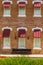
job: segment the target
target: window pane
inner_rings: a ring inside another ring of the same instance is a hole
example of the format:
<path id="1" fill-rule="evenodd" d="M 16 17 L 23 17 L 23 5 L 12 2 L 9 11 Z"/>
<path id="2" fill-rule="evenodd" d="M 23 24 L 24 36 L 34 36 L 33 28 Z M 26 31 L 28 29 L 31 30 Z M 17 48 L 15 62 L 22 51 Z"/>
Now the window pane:
<path id="1" fill-rule="evenodd" d="M 18 48 L 25 48 L 25 38 L 19 38 Z"/>
<path id="2" fill-rule="evenodd" d="M 10 15 L 10 8 L 9 7 L 5 7 L 4 10 L 4 15 Z"/>
<path id="3" fill-rule="evenodd" d="M 19 10 L 19 15 L 25 15 L 25 7 L 20 7 Z"/>
<path id="4" fill-rule="evenodd" d="M 3 48 L 6 49 L 10 49 L 10 38 L 4 38 L 3 41 Z"/>
<path id="5" fill-rule="evenodd" d="M 41 34 L 41 32 L 39 31 L 34 31 L 34 38 L 40 38 Z"/>
<path id="6" fill-rule="evenodd" d="M 34 11 L 34 15 L 41 15 L 41 8 L 35 8 Z"/>
<path id="7" fill-rule="evenodd" d="M 40 38 L 34 38 L 34 48 L 40 48 L 40 44 L 41 42 Z"/>

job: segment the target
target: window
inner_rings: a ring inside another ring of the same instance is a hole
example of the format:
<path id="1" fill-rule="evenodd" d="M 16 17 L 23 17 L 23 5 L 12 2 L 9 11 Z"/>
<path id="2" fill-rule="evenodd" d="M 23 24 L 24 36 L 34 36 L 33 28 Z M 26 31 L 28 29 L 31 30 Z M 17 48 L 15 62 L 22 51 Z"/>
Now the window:
<path id="1" fill-rule="evenodd" d="M 40 38 L 34 38 L 34 49 L 39 49 L 40 48 L 41 40 Z"/>
<path id="2" fill-rule="evenodd" d="M 10 8 L 8 7 L 4 7 L 4 15 L 2 16 L 6 16 L 4 17 L 9 16 L 10 16 Z"/>
<path id="3" fill-rule="evenodd" d="M 19 38 L 19 41 L 18 48 L 23 49 L 25 49 L 25 38 Z"/>
<path id="4" fill-rule="evenodd" d="M 34 16 L 37 17 L 41 17 L 41 8 L 40 7 L 38 8 L 34 8 Z"/>
<path id="5" fill-rule="evenodd" d="M 3 31 L 3 49 L 10 49 L 10 29 L 5 28 Z"/>
<path id="6" fill-rule="evenodd" d="M 26 49 L 25 45 L 26 39 L 26 34 L 27 28 L 23 27 L 19 27 L 21 28 L 17 28 L 18 34 L 18 48 L 21 49 Z"/>
<path id="7" fill-rule="evenodd" d="M 19 7 L 19 15 L 17 16 L 24 17 L 26 16 L 26 12 L 25 9 L 26 11 L 25 7 Z"/>
<path id="8" fill-rule="evenodd" d="M 32 28 L 33 33 L 34 32 L 33 36 L 34 34 L 33 45 L 34 43 L 33 48 L 34 49 L 41 49 L 41 34 L 42 28 L 38 27 L 34 28 Z"/>
<path id="9" fill-rule="evenodd" d="M 6 38 L 6 36 L 3 40 L 3 49 L 10 49 L 10 38 Z"/>
<path id="10" fill-rule="evenodd" d="M 34 49 L 40 49 L 41 45 L 40 46 L 41 42 L 40 36 L 41 38 L 41 33 L 40 29 L 36 29 L 35 31 L 34 29 Z"/>

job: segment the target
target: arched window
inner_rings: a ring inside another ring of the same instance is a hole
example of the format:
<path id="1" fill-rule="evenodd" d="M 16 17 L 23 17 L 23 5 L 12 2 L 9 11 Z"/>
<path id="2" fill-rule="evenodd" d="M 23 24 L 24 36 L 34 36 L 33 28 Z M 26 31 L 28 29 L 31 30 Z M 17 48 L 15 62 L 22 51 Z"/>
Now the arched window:
<path id="1" fill-rule="evenodd" d="M 25 37 L 26 39 L 26 34 L 27 28 L 23 27 L 19 27 L 21 28 L 17 28 L 18 34 L 18 48 L 21 49 L 25 49 L 26 48 L 25 45 L 26 40 Z"/>
<path id="2" fill-rule="evenodd" d="M 33 28 L 32 30 L 34 33 L 34 49 L 41 49 L 41 34 L 42 28 L 36 27 L 37 28 Z"/>
<path id="3" fill-rule="evenodd" d="M 12 28 L 8 27 L 4 27 L 3 29 L 2 27 L 3 35 L 3 49 L 10 49 L 10 31 L 12 31 Z"/>

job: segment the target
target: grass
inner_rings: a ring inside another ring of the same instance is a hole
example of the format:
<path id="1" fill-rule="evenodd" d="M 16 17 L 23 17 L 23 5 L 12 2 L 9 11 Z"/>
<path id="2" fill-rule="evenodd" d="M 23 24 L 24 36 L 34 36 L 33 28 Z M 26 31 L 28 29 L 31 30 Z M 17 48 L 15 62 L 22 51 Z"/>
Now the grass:
<path id="1" fill-rule="evenodd" d="M 18 58 L 14 57 L 16 58 L 0 58 L 0 65 L 43 65 L 43 58 L 31 58 L 19 57 L 20 58 L 16 57 Z"/>

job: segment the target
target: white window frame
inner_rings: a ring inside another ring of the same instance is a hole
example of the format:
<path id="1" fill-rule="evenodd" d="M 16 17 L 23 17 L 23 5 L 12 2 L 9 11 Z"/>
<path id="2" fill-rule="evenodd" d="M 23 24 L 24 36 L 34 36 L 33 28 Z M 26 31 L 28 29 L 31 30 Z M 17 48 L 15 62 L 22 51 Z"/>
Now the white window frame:
<path id="1" fill-rule="evenodd" d="M 38 38 L 34 38 L 34 46 L 33 49 L 41 49 L 41 39 L 39 38 L 40 39 L 40 43 L 38 43 L 39 45 L 39 47 L 35 47 L 36 42 L 35 39 L 36 39 Z"/>
<path id="2" fill-rule="evenodd" d="M 26 17 L 26 11 L 26 7 L 24 7 L 25 11 L 25 14 L 23 15 L 21 15 L 19 14 L 20 10 L 21 7 L 19 7 L 18 13 L 18 17 Z"/>
<path id="3" fill-rule="evenodd" d="M 4 7 L 3 16 L 4 17 L 11 17 L 11 9 L 12 8 L 8 7 L 9 8 L 10 12 L 10 14 L 8 15 L 5 14 L 5 8 L 8 8 L 6 7 Z"/>
<path id="4" fill-rule="evenodd" d="M 39 7 L 40 9 L 40 15 L 35 14 L 35 7 L 34 10 L 34 16 L 32 17 L 42 17 L 41 14 L 41 7 Z"/>
<path id="5" fill-rule="evenodd" d="M 18 41 L 18 49 L 26 49 L 25 46 L 26 45 L 25 42 L 25 37 L 24 39 L 24 43 L 21 44 L 20 41 L 21 38 L 19 38 Z M 24 45 L 23 46 L 23 47 L 20 46 Z"/>
<path id="6" fill-rule="evenodd" d="M 11 49 L 10 42 L 10 38 L 8 37 L 9 38 L 4 37 L 3 40 L 3 49 Z M 9 44 L 6 44 L 8 43 L 4 40 L 6 40 L 9 39 L 8 42 L 9 40 Z M 7 47 L 7 45 L 8 45 L 8 46 Z"/>

